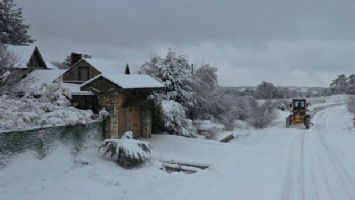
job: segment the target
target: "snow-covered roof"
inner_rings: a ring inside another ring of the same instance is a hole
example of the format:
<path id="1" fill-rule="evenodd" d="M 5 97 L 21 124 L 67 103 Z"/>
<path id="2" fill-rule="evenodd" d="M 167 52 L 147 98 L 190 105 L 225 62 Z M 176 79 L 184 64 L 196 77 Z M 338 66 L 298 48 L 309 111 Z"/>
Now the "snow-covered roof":
<path id="1" fill-rule="evenodd" d="M 163 88 L 164 86 L 163 84 L 148 75 L 142 74 L 132 74 L 128 75 L 124 74 L 119 74 L 115 73 L 117 74 L 100 74 L 87 81 L 80 86 L 82 87 L 101 77 L 102 77 L 114 83 L 120 87 L 124 89 L 128 89 L 147 88 Z"/>
<path id="2" fill-rule="evenodd" d="M 6 48 L 10 51 L 16 54 L 19 58 L 22 63 L 22 65 L 20 66 L 17 67 L 19 68 L 27 68 L 27 66 L 26 66 L 34 52 L 36 47 L 35 45 L 25 46 L 16 46 L 10 45 Z M 56 69 L 58 68 L 48 63 L 45 57 L 42 52 L 38 52 L 40 53 L 43 60 L 47 67 L 52 69 Z M 40 51 L 38 47 L 37 47 L 39 51 Z"/>
<path id="3" fill-rule="evenodd" d="M 93 95 L 93 93 L 89 91 L 81 91 L 80 88 L 81 85 L 80 84 L 70 83 L 63 83 L 63 84 L 65 88 L 69 89 L 69 90 L 72 96 L 73 95 Z"/>
<path id="4" fill-rule="evenodd" d="M 54 82 L 57 79 L 63 74 L 65 70 L 61 70 L 43 69 L 38 69 L 34 70 L 30 73 L 15 86 L 22 90 L 31 90 L 35 91 L 39 90 L 43 83 L 50 83 Z"/>
<path id="5" fill-rule="evenodd" d="M 118 74 L 123 74 L 125 71 L 126 64 L 118 62 L 119 61 L 105 59 L 91 58 L 85 58 L 85 62 L 86 61 L 89 63 L 99 71 L 104 74 L 113 74 L 111 73 Z"/>
<path id="6" fill-rule="evenodd" d="M 9 45 L 7 49 L 11 52 L 15 53 L 19 58 L 20 60 L 23 64 L 17 68 L 27 68 L 26 64 L 28 63 L 35 49 L 35 46 L 17 46 Z"/>
<path id="7" fill-rule="evenodd" d="M 47 68 L 49 69 L 53 69 L 58 70 L 60 69 L 56 66 L 50 63 L 48 63 L 46 61 Z"/>

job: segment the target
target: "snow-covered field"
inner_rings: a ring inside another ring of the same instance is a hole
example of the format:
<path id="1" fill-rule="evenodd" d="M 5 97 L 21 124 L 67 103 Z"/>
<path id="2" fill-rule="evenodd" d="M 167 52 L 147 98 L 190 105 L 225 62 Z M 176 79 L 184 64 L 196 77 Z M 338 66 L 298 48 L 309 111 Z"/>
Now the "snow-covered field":
<path id="1" fill-rule="evenodd" d="M 267 199 L 271 200 L 280 199 L 355 199 L 355 156 L 355 131 L 352 127 L 352 117 L 346 110 L 345 105 L 336 105 L 320 111 L 312 118 L 314 125 L 307 131 L 302 126 L 284 129 L 284 118 L 280 117 L 271 127 L 259 130 L 236 130 L 237 138 L 228 143 L 222 143 L 210 140 L 194 139 L 168 135 L 154 135 L 149 141 L 152 145 L 152 159 L 142 167 L 135 169 L 125 169 L 118 167 L 115 163 L 102 159 L 97 153 L 97 143 L 93 141 L 78 155 L 73 154 L 69 147 L 62 146 L 51 153 L 44 160 L 38 160 L 30 151 L 13 159 L 6 168 L 0 170 L 0 199 L 12 200 L 51 199 L 98 199 L 102 200 L 121 199 L 145 199 L 149 200 L 166 199 L 215 199 Z M 168 173 L 161 169 L 162 161 L 173 161 L 209 165 L 209 168 L 193 174 L 186 174 L 182 172 Z M 87 161 L 89 165 L 81 165 L 82 161 Z M 281 116 L 288 114 L 284 112 Z"/>

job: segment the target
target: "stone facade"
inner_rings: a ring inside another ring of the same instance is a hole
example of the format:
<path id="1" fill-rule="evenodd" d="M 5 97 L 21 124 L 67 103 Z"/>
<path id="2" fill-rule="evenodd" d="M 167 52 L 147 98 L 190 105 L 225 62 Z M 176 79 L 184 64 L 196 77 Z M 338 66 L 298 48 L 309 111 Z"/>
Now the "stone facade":
<path id="1" fill-rule="evenodd" d="M 150 137 L 152 130 L 152 111 L 150 106 L 147 101 L 147 97 L 151 92 L 163 88 L 131 88 L 125 89 L 105 78 L 101 76 L 87 83 L 81 87 L 81 90 L 93 92 L 98 98 L 98 104 L 99 108 L 105 108 L 111 114 L 105 122 L 105 138 L 119 138 L 127 131 L 132 131 L 135 137 Z"/>
<path id="2" fill-rule="evenodd" d="M 125 106 L 128 94 L 127 93 L 123 94 L 113 93 L 109 94 L 99 95 L 98 100 L 100 107 L 104 107 L 110 114 L 110 117 L 106 121 L 105 128 L 106 138 L 119 138 L 127 131 L 131 131 L 134 133 L 134 137 L 151 137 L 151 119 L 152 115 L 150 110 L 140 105 L 135 105 Z M 143 98 L 142 101 L 146 101 Z"/>
<path id="3" fill-rule="evenodd" d="M 71 102 L 73 106 L 79 109 L 89 109 L 93 111 L 93 113 L 97 114 L 98 112 L 98 103 L 97 96 L 93 95 L 72 95 Z"/>

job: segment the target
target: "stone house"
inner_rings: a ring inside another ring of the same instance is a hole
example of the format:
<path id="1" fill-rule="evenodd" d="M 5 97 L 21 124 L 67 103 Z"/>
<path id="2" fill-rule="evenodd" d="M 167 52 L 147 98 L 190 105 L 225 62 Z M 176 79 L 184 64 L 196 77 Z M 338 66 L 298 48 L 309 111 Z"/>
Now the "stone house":
<path id="1" fill-rule="evenodd" d="M 135 137 L 150 137 L 152 126 L 152 112 L 151 107 L 147 101 L 147 97 L 154 91 L 164 90 L 164 86 L 158 81 L 147 75 L 139 74 L 130 74 L 129 66 L 115 61 L 110 60 L 82 58 L 80 54 L 72 53 L 72 66 L 66 70 L 60 70 L 53 66 L 45 62 L 37 47 L 31 49 L 30 47 L 21 47 L 15 51 L 24 61 L 22 68 L 25 74 L 17 84 L 18 88 L 23 86 L 27 93 L 30 90 L 37 91 L 43 83 L 51 83 L 62 78 L 64 87 L 68 88 L 71 93 L 73 106 L 82 109 L 91 109 L 95 113 L 104 108 L 110 113 L 110 117 L 105 121 L 105 138 L 120 138 L 125 131 L 132 131 Z"/>
<path id="2" fill-rule="evenodd" d="M 106 138 L 118 138 L 122 136 L 124 132 L 131 130 L 133 132 L 135 137 L 150 137 L 152 128 L 152 112 L 151 107 L 147 101 L 147 98 L 150 93 L 154 91 L 163 90 L 164 86 L 159 82 L 148 75 L 140 74 L 126 75 L 128 74 L 100 74 L 81 85 L 81 90 L 93 92 L 98 98 L 98 103 L 101 108 L 105 108 L 110 114 L 109 118 L 105 123 Z"/>
<path id="3" fill-rule="evenodd" d="M 80 85 L 92 78 L 98 75 L 103 73 L 108 74 L 130 74 L 129 66 L 112 60 L 91 58 L 83 58 L 82 54 L 72 53 L 71 56 L 71 66 L 68 70 L 63 73 L 62 77 L 65 87 L 69 88 L 72 94 L 72 104 L 79 108 L 84 109 L 90 109 L 97 113 L 99 108 L 97 96 L 92 93 L 88 91 L 84 91 L 80 90 Z"/>

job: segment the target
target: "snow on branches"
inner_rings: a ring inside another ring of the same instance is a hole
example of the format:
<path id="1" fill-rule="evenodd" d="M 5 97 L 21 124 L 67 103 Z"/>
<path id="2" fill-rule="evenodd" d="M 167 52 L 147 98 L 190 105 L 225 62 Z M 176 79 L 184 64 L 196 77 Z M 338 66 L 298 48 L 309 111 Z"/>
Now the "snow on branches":
<path id="1" fill-rule="evenodd" d="M 26 24 L 24 24 L 25 19 L 22 16 L 22 8 L 17 8 L 17 6 L 14 1 L 15 0 L 3 0 L 1 1 L 0 2 L 0 43 L 4 44 L 21 45 L 27 45 L 33 42 L 33 41 L 29 35 L 28 36 L 28 31 L 30 26 Z"/>
<path id="2" fill-rule="evenodd" d="M 164 122 L 164 125 L 167 130 L 170 134 L 180 135 L 188 137 L 195 137 L 196 135 L 196 130 L 194 126 L 192 125 L 192 121 L 186 118 L 185 111 L 182 105 L 172 100 L 163 100 L 161 103 L 162 108 L 161 111 L 162 118 Z"/>
<path id="3" fill-rule="evenodd" d="M 113 158 L 120 166 L 127 167 L 133 167 L 138 165 L 144 162 L 150 158 L 150 143 L 133 139 L 133 134 L 131 131 L 127 131 L 120 139 L 108 139 L 104 140 L 102 144 L 100 145 L 99 150 L 103 155 L 105 157 Z"/>
<path id="4" fill-rule="evenodd" d="M 68 106 L 70 105 L 70 101 L 69 100 L 71 97 L 71 95 L 68 89 L 63 86 L 63 83 L 60 79 L 58 82 L 54 83 L 49 83 L 51 84 L 44 83 L 41 88 L 41 100 L 44 102 L 49 102 L 56 105 L 61 106 Z"/>
<path id="5" fill-rule="evenodd" d="M 109 112 L 105 109 L 107 108 L 102 108 L 99 113 L 98 121 L 99 119 L 99 121 L 103 121 L 109 117 Z"/>
<path id="6" fill-rule="evenodd" d="M 33 97 L 35 96 L 28 95 L 22 98 L 17 98 L 4 95 L 0 96 L 0 131 L 17 130 L 31 129 L 42 126 L 55 126 L 66 125 L 85 124 L 93 122 L 91 118 L 93 114 L 91 110 L 80 110 L 70 106 L 70 102 L 67 97 L 70 97 L 70 93 L 65 89 L 61 83 L 53 83 L 49 84 L 44 84 L 41 89 L 43 94 L 38 98 Z"/>
<path id="7" fill-rule="evenodd" d="M 146 62 L 141 68 L 140 72 L 151 76 L 163 82 L 166 88 L 166 93 L 163 97 L 167 100 L 173 100 L 181 104 L 187 109 L 194 107 L 194 102 L 192 84 L 192 68 L 185 56 L 179 55 L 172 51 L 169 51 L 165 58 L 157 57 L 152 58 L 151 62 Z"/>

